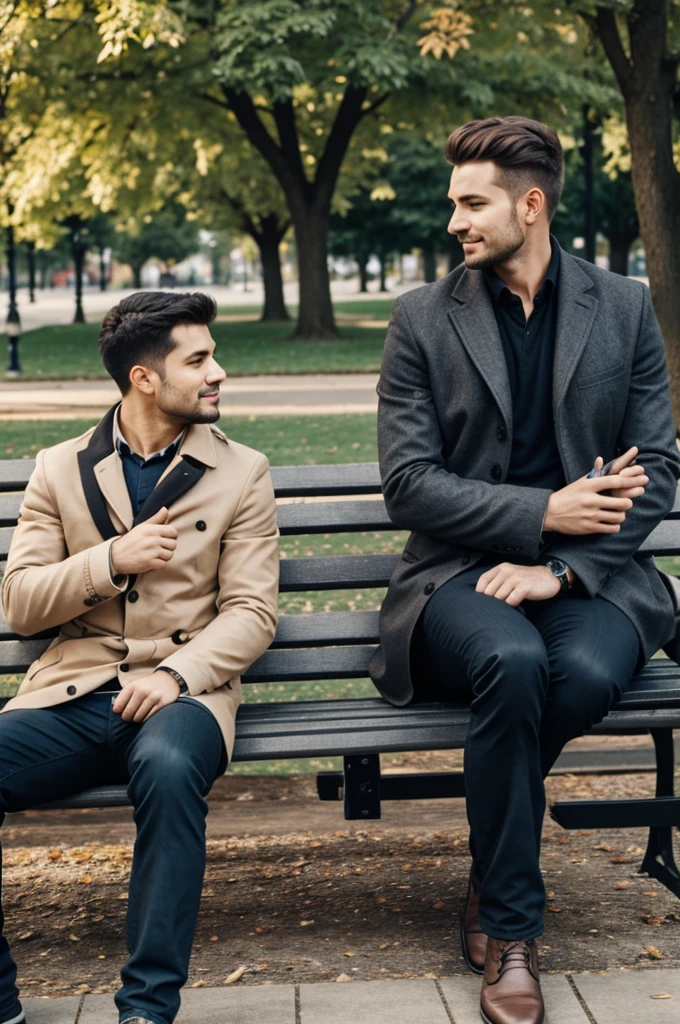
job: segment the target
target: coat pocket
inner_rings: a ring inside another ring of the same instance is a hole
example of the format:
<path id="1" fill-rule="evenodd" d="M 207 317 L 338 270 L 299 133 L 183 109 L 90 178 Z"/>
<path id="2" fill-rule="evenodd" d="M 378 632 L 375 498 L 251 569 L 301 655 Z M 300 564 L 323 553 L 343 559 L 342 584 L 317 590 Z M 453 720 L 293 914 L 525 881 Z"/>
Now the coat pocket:
<path id="1" fill-rule="evenodd" d="M 62 659 L 63 653 L 63 645 L 61 644 L 47 649 L 43 654 L 28 670 L 25 681 L 30 682 L 41 672 L 45 669 L 56 666 Z"/>
<path id="2" fill-rule="evenodd" d="M 620 362 L 597 372 L 577 378 L 578 388 L 585 388 L 600 384 L 615 379 L 624 373 L 625 369 L 625 364 Z"/>

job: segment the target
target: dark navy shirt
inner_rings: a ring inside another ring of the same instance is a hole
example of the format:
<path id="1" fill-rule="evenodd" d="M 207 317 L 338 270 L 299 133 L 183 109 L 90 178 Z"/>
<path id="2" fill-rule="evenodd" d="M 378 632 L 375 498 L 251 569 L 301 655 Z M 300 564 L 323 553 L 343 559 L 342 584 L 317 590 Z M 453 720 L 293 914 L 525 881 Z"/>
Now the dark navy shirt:
<path id="1" fill-rule="evenodd" d="M 147 497 L 151 494 L 163 473 L 173 460 L 184 435 L 184 431 L 167 447 L 146 459 L 133 452 L 121 433 L 119 423 L 119 411 L 117 411 L 114 426 L 114 443 L 120 457 L 134 517 L 139 513 Z"/>
<path id="2" fill-rule="evenodd" d="M 556 239 L 551 236 L 551 259 L 545 278 L 534 300 L 534 309 L 527 321 L 520 297 L 512 292 L 501 278 L 490 267 L 484 270 L 485 281 L 491 297 L 506 359 L 512 402 L 513 430 L 510 460 L 506 483 L 557 490 L 565 486 L 566 482 L 555 437 L 552 402 L 552 381 L 558 302 L 558 289 L 561 252 Z"/>

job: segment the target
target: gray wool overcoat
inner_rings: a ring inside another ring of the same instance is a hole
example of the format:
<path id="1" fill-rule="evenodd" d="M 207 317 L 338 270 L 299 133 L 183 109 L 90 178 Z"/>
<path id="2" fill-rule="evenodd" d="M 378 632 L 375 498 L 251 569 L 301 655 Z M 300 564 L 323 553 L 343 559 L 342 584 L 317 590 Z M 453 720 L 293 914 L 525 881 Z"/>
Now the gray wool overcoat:
<path id="1" fill-rule="evenodd" d="M 551 534 L 547 546 L 542 540 L 542 527 L 550 490 L 505 484 L 513 435 L 511 395 L 501 339 L 482 273 L 462 266 L 438 282 L 403 295 L 395 302 L 387 335 L 379 383 L 378 445 L 383 491 L 389 515 L 398 527 L 412 531 L 391 581 L 380 615 L 380 645 L 370 664 L 371 677 L 383 696 L 397 706 L 412 700 L 414 679 L 424 672 L 412 655 L 413 634 L 426 603 L 436 588 L 489 554 L 503 562 L 555 556 L 570 564 L 590 598 L 599 595 L 620 608 L 636 626 L 641 642 L 640 667 L 674 632 L 672 605 L 650 556 L 636 552 L 673 504 L 680 467 L 663 342 L 646 286 L 562 253 L 553 375 L 554 432 L 568 483 L 588 473 L 599 454 L 607 461 L 635 444 L 650 480 L 644 496 L 636 500 L 618 534 L 579 536 Z"/>

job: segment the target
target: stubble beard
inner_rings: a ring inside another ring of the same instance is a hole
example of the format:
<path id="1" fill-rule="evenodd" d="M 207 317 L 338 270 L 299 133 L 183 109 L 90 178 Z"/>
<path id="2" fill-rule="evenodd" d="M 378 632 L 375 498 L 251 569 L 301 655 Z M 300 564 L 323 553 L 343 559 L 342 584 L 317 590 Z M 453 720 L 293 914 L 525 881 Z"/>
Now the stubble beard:
<path id="1" fill-rule="evenodd" d="M 199 404 L 200 396 L 194 405 L 190 405 L 186 393 L 163 380 L 162 390 L 158 402 L 158 407 L 163 413 L 186 424 L 208 424 L 217 422 L 220 417 L 220 410 L 218 404 L 211 408 L 202 409 Z"/>
<path id="2" fill-rule="evenodd" d="M 516 212 L 513 208 L 507 228 L 503 235 L 486 244 L 486 252 L 478 255 L 473 254 L 465 255 L 465 266 L 470 269 L 480 269 L 491 268 L 508 260 L 523 246 L 525 240 Z"/>

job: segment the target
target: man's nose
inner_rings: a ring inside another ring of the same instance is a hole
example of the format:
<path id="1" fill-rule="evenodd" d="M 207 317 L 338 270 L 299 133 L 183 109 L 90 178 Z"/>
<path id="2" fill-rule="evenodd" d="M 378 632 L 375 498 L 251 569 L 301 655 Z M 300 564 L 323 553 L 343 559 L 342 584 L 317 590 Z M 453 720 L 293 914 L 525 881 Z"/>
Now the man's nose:
<path id="1" fill-rule="evenodd" d="M 223 382 L 227 376 L 226 372 L 217 362 L 213 360 L 213 363 L 209 373 L 206 377 L 206 380 L 211 383 Z"/>
<path id="2" fill-rule="evenodd" d="M 467 218 L 466 218 L 456 209 L 452 215 L 447 229 L 448 233 L 454 235 L 468 231 L 470 226 Z"/>

